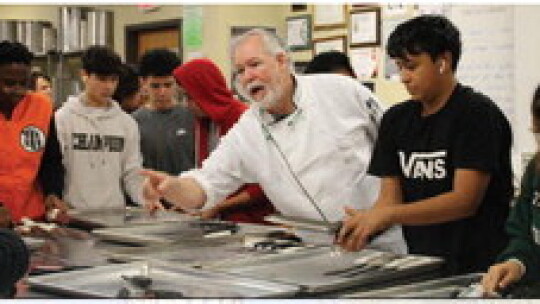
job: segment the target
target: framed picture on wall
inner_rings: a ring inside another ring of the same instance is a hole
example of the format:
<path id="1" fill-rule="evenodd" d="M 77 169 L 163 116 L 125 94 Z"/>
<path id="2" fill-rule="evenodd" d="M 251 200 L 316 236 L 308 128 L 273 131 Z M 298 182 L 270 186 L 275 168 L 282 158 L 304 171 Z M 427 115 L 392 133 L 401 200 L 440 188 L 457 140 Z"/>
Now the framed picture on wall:
<path id="1" fill-rule="evenodd" d="M 313 42 L 313 54 L 314 56 L 320 53 L 330 51 L 339 51 L 345 53 L 347 48 L 346 40 L 346 36 L 345 35 L 341 36 L 336 36 L 324 38 L 316 39 Z"/>
<path id="2" fill-rule="evenodd" d="M 379 69 L 380 55 L 381 51 L 379 47 L 364 47 L 360 48 L 351 48 L 349 51 L 349 55 L 352 65 L 357 77 L 361 80 L 369 80 L 377 78 L 379 73 Z"/>
<path id="3" fill-rule="evenodd" d="M 289 17 L 286 19 L 287 25 L 287 46 L 292 50 L 305 50 L 311 48 L 311 15 L 302 15 L 300 16 Z"/>
<path id="4" fill-rule="evenodd" d="M 314 27 L 316 30 L 321 29 L 327 29 L 345 27 L 346 21 L 346 16 L 347 10 L 345 5 L 339 4 L 341 5 L 314 5 L 313 15 L 314 17 Z"/>
<path id="5" fill-rule="evenodd" d="M 373 7 L 360 10 L 351 11 L 350 16 L 349 32 L 350 34 L 350 43 L 352 47 L 365 46 L 376 46 L 380 44 L 381 37 L 381 33 L 380 29 L 381 25 L 381 11 L 379 7 Z"/>

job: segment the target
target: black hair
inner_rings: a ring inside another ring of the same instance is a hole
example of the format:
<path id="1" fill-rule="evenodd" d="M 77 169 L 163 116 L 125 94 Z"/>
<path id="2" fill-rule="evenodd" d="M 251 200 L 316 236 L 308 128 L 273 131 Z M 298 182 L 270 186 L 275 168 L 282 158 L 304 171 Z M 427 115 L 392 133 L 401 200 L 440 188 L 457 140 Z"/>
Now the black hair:
<path id="1" fill-rule="evenodd" d="M 37 88 L 37 81 L 39 78 L 43 78 L 46 80 L 50 83 L 51 83 L 51 78 L 47 75 L 43 73 L 40 71 L 35 71 L 31 73 L 30 77 L 31 79 L 29 84 L 31 90 L 36 90 Z"/>
<path id="2" fill-rule="evenodd" d="M 540 84 L 536 89 L 534 93 L 533 98 L 531 105 L 532 121 L 533 119 L 534 124 L 533 123 L 534 128 L 536 128 L 540 127 L 540 126 L 535 125 L 538 122 L 540 122 Z M 538 150 L 535 155 L 534 158 L 537 173 L 538 172 L 540 172 L 540 150 Z M 537 129 L 532 131 L 537 132 Z"/>
<path id="3" fill-rule="evenodd" d="M 120 72 L 118 85 L 115 92 L 112 97 L 115 100 L 120 103 L 126 98 L 134 95 L 138 90 L 139 92 L 140 86 L 139 79 L 137 71 L 131 66 L 127 64 L 123 64 L 120 68 Z"/>
<path id="4" fill-rule="evenodd" d="M 94 45 L 96 46 L 91 46 L 85 50 L 82 56 L 82 68 L 89 74 L 94 74 L 104 76 L 111 76 L 120 74 L 120 67 L 122 63 L 119 55 L 106 46 Z"/>
<path id="5" fill-rule="evenodd" d="M 181 64 L 181 62 L 177 55 L 173 52 L 167 49 L 157 48 L 145 52 L 140 61 L 139 66 L 139 70 L 140 76 L 144 77 L 151 76 L 171 76 L 174 69 Z"/>
<path id="6" fill-rule="evenodd" d="M 32 52 L 30 52 L 26 46 L 18 42 L 12 42 L 5 40 L 0 43 L 0 65 L 15 63 L 24 64 L 30 66 L 31 62 L 34 57 Z"/>
<path id="7" fill-rule="evenodd" d="M 309 62 L 304 71 L 304 74 L 329 73 L 334 72 L 338 70 L 345 70 L 355 77 L 355 73 L 352 66 L 348 56 L 342 52 L 336 51 L 327 51 L 329 52 L 324 52 L 317 55 Z"/>
<path id="8" fill-rule="evenodd" d="M 533 100 L 531 106 L 531 110 L 533 118 L 534 119 L 538 119 L 540 122 L 540 84 L 536 89 L 533 96 Z"/>
<path id="9" fill-rule="evenodd" d="M 452 62 L 451 66 L 453 71 L 456 70 L 461 54 L 461 43 L 459 30 L 445 17 L 441 15 L 422 15 L 399 24 L 393 32 L 389 35 L 387 46 L 387 52 L 391 58 L 400 58 L 405 59 L 408 54 L 417 55 L 424 52 L 430 55 L 433 61 L 440 55 L 447 51 L 451 52 L 452 58 Z"/>

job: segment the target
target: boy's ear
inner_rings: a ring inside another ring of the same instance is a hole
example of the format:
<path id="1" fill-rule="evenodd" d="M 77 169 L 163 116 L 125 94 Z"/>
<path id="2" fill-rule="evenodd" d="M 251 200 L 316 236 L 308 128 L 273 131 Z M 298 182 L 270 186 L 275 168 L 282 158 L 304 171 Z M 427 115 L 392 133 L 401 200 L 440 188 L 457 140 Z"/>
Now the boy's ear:
<path id="1" fill-rule="evenodd" d="M 441 70 L 450 69 L 451 69 L 452 56 L 450 52 L 448 51 L 446 51 L 440 56 L 439 61 L 439 67 Z"/>

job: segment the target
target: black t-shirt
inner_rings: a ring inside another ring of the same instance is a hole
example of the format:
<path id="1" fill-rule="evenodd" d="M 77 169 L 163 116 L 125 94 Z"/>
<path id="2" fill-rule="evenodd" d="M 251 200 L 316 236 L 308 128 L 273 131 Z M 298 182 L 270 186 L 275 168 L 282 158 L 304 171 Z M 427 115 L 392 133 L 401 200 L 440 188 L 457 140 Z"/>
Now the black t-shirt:
<path id="1" fill-rule="evenodd" d="M 483 200 L 476 214 L 465 219 L 439 224 L 403 227 L 409 251 L 413 253 L 440 256 L 446 259 L 446 271 L 449 275 L 474 271 L 485 271 L 508 241 L 504 229 L 513 190 L 510 152 L 512 136 L 509 122 L 499 108 L 486 96 L 474 91 L 470 88 L 458 84 L 445 106 L 437 112 L 425 117 L 421 116 L 421 103 L 417 101 L 408 101 L 394 106 L 385 113 L 382 120 L 378 139 L 368 172 L 379 177 L 396 176 L 401 178 L 404 202 L 409 203 L 439 195 L 452 190 L 454 176 L 456 169 L 470 169 L 490 173 L 491 179 Z"/>

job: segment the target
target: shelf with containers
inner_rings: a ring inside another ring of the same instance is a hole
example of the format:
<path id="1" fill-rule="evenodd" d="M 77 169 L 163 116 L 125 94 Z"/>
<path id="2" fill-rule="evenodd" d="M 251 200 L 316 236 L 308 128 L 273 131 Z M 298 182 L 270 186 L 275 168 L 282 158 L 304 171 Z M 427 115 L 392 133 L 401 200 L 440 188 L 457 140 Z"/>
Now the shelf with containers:
<path id="1" fill-rule="evenodd" d="M 113 12 L 90 7 L 68 6 L 60 6 L 58 10 L 58 30 L 53 27 L 52 22 L 41 20 L 0 20 L 0 40 L 17 41 L 27 46 L 36 56 L 32 64 L 32 70 L 38 70 L 51 77 L 55 105 L 58 106 L 66 100 L 68 96 L 79 93 L 82 88 L 79 73 L 81 67 L 80 56 L 87 47 L 93 45 L 106 45 L 112 47 L 113 43 Z"/>

